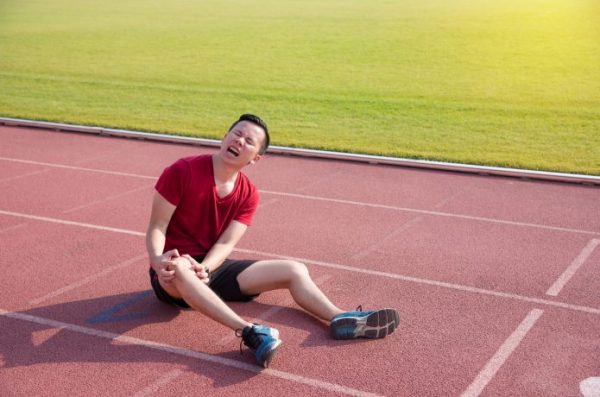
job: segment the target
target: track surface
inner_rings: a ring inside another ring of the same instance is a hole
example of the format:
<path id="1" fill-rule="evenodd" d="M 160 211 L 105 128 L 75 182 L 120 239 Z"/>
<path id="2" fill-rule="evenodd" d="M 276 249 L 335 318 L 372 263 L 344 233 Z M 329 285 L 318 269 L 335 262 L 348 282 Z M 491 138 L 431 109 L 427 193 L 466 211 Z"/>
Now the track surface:
<path id="1" fill-rule="evenodd" d="M 150 293 L 143 236 L 147 222 L 154 182 L 164 167 L 181 157 L 211 151 L 205 148 L 2 126 L 0 133 L 0 258 L 3 275 L 0 282 L 0 394 L 4 396 L 60 395 L 169 396 L 193 394 L 282 396 L 286 394 L 327 395 L 454 396 L 579 396 L 594 390 L 600 371 L 600 195 L 599 188 L 270 155 L 246 171 L 261 191 L 261 205 L 254 224 L 242 240 L 234 256 L 256 258 L 290 257 L 306 262 L 315 280 L 337 305 L 351 309 L 362 303 L 363 308 L 395 307 L 401 312 L 401 325 L 393 335 L 380 341 L 331 341 L 325 325 L 299 310 L 285 290 L 264 294 L 252 303 L 231 305 L 244 317 L 278 327 L 285 342 L 268 371 L 256 367 L 250 354 L 239 355 L 239 340 L 232 332 L 192 311 L 179 311 L 160 304 Z"/>

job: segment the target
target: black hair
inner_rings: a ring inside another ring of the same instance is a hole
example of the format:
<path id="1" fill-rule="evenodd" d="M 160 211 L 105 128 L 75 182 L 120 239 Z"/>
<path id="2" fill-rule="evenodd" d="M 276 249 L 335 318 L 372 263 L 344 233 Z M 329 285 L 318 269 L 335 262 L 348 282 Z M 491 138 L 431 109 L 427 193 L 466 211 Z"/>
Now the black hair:
<path id="1" fill-rule="evenodd" d="M 264 120 L 263 120 L 258 116 L 251 114 L 242 114 L 237 121 L 234 122 L 229 129 L 228 132 L 232 130 L 239 122 L 246 121 L 250 122 L 260 127 L 264 130 L 265 134 L 265 138 L 259 152 L 260 155 L 263 155 L 266 151 L 270 143 L 270 138 L 267 125 Z"/>

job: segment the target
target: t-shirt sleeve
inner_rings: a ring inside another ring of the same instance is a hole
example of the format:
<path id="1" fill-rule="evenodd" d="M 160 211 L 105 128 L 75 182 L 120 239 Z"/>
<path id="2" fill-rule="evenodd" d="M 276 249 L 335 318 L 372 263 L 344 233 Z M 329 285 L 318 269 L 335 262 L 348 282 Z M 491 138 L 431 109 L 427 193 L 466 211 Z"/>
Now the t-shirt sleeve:
<path id="1" fill-rule="evenodd" d="M 259 194 L 257 189 L 253 188 L 248 198 L 244 202 L 238 211 L 234 219 L 235 220 L 244 224 L 248 226 L 251 226 L 253 218 L 258 206 L 259 202 Z"/>
<path id="2" fill-rule="evenodd" d="M 172 204 L 176 206 L 178 205 L 184 192 L 188 175 L 188 165 L 184 160 L 179 160 L 165 169 L 159 178 L 155 186 L 156 191 L 168 201 Z"/>

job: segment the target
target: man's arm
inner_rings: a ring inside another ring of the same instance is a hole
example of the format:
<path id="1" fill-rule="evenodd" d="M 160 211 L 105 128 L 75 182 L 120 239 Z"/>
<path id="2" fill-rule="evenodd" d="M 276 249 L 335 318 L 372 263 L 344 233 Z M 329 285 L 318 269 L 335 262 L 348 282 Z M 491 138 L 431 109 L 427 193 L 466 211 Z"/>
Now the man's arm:
<path id="1" fill-rule="evenodd" d="M 170 281 L 174 275 L 174 271 L 167 269 L 167 262 L 173 257 L 179 256 L 179 253 L 175 250 L 170 251 L 163 254 L 166 238 L 166 230 L 176 207 L 170 203 L 157 192 L 155 192 L 152 205 L 152 209 L 149 223 L 146 234 L 146 246 L 152 268 L 155 270 L 161 279 L 166 282 Z"/>
<path id="2" fill-rule="evenodd" d="M 211 272 L 217 269 L 222 263 L 231 253 L 236 245 L 242 237 L 247 229 L 247 225 L 234 220 L 225 230 L 214 245 L 211 248 L 204 259 L 202 263 L 203 266 L 207 266 Z"/>

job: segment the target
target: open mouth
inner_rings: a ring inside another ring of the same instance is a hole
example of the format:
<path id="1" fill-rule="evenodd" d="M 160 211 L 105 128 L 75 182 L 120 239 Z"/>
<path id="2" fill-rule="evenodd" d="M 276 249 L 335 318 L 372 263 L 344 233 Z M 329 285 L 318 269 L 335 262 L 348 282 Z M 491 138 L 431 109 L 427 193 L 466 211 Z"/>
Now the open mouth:
<path id="1" fill-rule="evenodd" d="M 227 150 L 227 151 L 236 157 L 240 156 L 238 155 L 240 154 L 238 149 L 233 147 L 229 147 Z"/>

